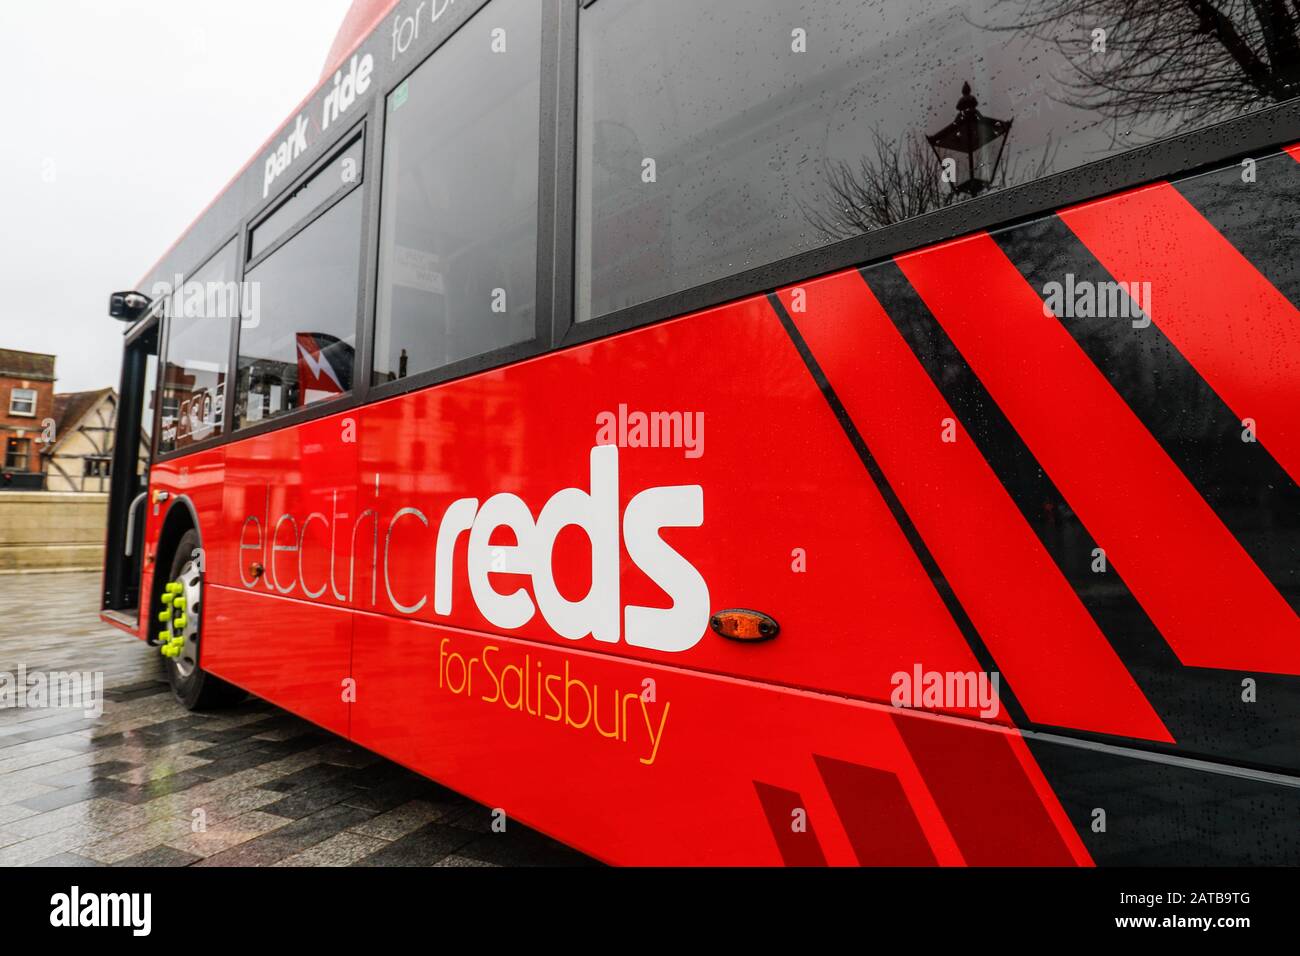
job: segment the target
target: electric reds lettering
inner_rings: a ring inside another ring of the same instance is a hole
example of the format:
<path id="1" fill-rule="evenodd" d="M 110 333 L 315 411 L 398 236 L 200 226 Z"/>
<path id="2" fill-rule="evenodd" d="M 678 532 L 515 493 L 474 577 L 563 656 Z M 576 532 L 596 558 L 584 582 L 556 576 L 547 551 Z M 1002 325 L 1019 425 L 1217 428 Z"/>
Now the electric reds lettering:
<path id="1" fill-rule="evenodd" d="M 697 569 L 658 535 L 661 528 L 700 527 L 703 521 L 703 489 L 697 485 L 651 487 L 633 496 L 619 517 L 619 448 L 603 445 L 590 449 L 590 491 L 567 487 L 556 492 L 534 517 L 527 503 L 515 494 L 501 493 L 487 499 L 463 498 L 452 501 L 435 524 L 421 509 L 405 505 L 382 517 L 377 485 L 374 506 L 363 509 L 348 528 L 336 505 L 330 517 L 318 511 L 302 517 L 283 512 L 271 520 L 269 487 L 263 516 L 246 516 L 240 531 L 240 579 L 245 588 L 267 587 L 287 595 L 297 590 L 315 600 L 329 588 L 336 600 L 356 604 L 357 566 L 369 567 L 370 605 L 376 605 L 381 590 L 394 611 L 408 615 L 419 613 L 431 601 L 434 614 L 445 618 L 453 613 L 453 581 L 465 574 L 476 609 L 493 626 L 510 631 L 524 626 L 539 612 L 553 632 L 572 641 L 586 638 L 669 652 L 687 651 L 702 638 L 710 615 L 708 586 Z M 553 576 L 552 557 L 558 534 L 570 525 L 584 533 L 591 547 L 590 588 L 582 599 L 571 600 L 560 593 Z M 395 594 L 393 570 L 404 560 L 392 546 L 394 534 L 407 535 L 421 532 L 426 546 L 434 550 L 434 578 L 424 589 Z M 621 606 L 620 565 L 624 550 L 633 564 L 672 599 L 670 607 Z M 303 554 L 313 527 L 319 540 L 329 538 L 329 571 L 315 588 L 303 578 Z M 521 587 L 505 595 L 495 589 L 490 574 L 528 575 L 533 593 Z M 349 541 L 346 592 L 339 588 L 342 569 L 336 559 L 336 542 Z M 517 543 L 509 546 L 489 544 L 497 528 L 509 528 Z M 260 553 L 265 579 L 249 571 L 249 552 Z M 457 542 L 468 534 L 465 567 L 456 567 Z"/>

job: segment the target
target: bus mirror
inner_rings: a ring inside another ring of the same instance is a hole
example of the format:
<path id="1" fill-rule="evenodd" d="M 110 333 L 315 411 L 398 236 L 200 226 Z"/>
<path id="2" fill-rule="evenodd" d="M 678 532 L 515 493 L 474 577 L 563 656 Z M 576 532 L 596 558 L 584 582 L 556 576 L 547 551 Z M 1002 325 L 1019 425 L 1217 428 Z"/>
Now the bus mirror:
<path id="1" fill-rule="evenodd" d="M 148 297 L 139 292 L 129 291 L 110 294 L 109 312 L 110 316 L 121 321 L 133 322 L 141 318 L 147 311 L 152 303 Z"/>

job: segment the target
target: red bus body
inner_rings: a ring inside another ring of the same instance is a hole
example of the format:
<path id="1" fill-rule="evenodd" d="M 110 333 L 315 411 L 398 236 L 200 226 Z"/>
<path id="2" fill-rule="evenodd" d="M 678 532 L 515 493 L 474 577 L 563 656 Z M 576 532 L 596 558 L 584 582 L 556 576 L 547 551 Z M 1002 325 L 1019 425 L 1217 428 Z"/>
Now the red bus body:
<path id="1" fill-rule="evenodd" d="M 1092 266 L 1149 281 L 1158 334 L 1238 420 L 1258 420 L 1258 443 L 1276 473 L 1300 481 L 1300 312 L 1272 278 L 1278 264 L 1251 260 L 1188 195 L 1189 173 L 863 264 L 157 462 L 149 486 L 170 498 L 148 512 L 141 595 L 155 591 L 156 548 L 171 512 L 189 503 L 206 552 L 202 667 L 217 676 L 607 862 L 647 864 L 1083 865 L 1165 859 L 1158 847 L 1219 845 L 1218 862 L 1297 859 L 1295 739 L 1249 749 L 1229 730 L 1192 730 L 1177 698 L 1212 673 L 1229 711 L 1248 677 L 1269 688 L 1276 734 L 1294 736 L 1300 711 L 1300 626 L 1293 587 L 1254 559 L 1130 397 L 1144 385 L 1119 383 L 1045 306 L 1023 250 L 1057 235 Z M 1159 660 L 1121 639 L 1053 559 L 977 424 L 1011 435 L 1122 576 L 1124 597 L 1161 644 Z M 898 707 L 900 682 L 985 671 L 994 660 L 1015 706 L 931 706 L 919 695 Z M 977 380 L 982 406 L 957 405 L 902 325 L 916 320 Z M 709 618 L 726 608 L 754 609 L 780 623 L 774 639 L 738 642 L 715 633 Z M 1275 183 L 1300 184 L 1300 151 L 1257 157 Z M 1151 804 L 1190 782 L 1202 803 L 1150 817 Z M 483 608 L 511 597 L 523 624 L 495 625 Z M 1204 820 L 1232 802 L 1243 811 L 1206 838 Z M 580 522 L 537 531 L 549 505 Z M 698 420 L 691 446 L 656 440 Z M 1249 709 L 1213 721 L 1255 720 Z"/>

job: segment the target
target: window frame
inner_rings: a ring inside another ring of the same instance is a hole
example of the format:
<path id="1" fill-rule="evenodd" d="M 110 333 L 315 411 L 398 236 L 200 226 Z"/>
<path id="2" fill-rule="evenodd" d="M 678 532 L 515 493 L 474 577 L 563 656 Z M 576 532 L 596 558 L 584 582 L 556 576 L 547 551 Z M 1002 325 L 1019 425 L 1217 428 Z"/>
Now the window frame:
<path id="1" fill-rule="evenodd" d="M 242 230 L 245 238 L 243 272 L 254 270 L 356 189 L 364 185 L 368 175 L 366 152 L 366 119 L 362 117 L 320 157 L 284 190 L 277 194 L 272 202 L 251 218 Z M 315 206 L 305 211 L 302 217 L 257 255 L 251 257 L 252 234 L 291 201 L 294 194 L 305 186 L 351 148 L 359 139 L 361 143 L 363 160 L 360 176 L 353 182 L 337 190 Z"/>
<path id="2" fill-rule="evenodd" d="M 241 287 L 248 274 L 310 227 L 358 189 L 364 189 L 372 172 L 373 157 L 367 131 L 372 121 L 370 116 L 363 115 L 327 146 L 322 154 L 270 202 L 262 204 L 259 211 L 241 224 L 238 274 Z M 230 365 L 235 386 L 227 404 L 226 413 L 231 440 L 238 440 L 280 427 L 354 407 L 365 401 L 356 370 L 362 354 L 362 338 L 373 282 L 369 273 L 369 224 L 374 214 L 374 202 L 378 189 L 372 189 L 362 194 L 362 231 L 360 249 L 354 355 L 353 388 L 348 392 L 263 419 L 235 426 L 234 414 L 238 401 L 238 365 L 242 316 L 235 323 Z M 362 142 L 363 165 L 359 179 L 320 204 L 254 259 L 247 258 L 253 229 L 282 206 L 295 192 L 349 148 L 359 137 Z"/>
<path id="3" fill-rule="evenodd" d="M 227 411 L 231 396 L 224 396 L 220 433 L 178 449 L 160 450 L 166 376 L 166 367 L 169 356 L 173 317 L 168 308 L 171 297 L 167 296 L 154 303 L 148 316 L 140 325 L 145 326 L 151 318 L 156 318 L 160 325 L 155 396 L 154 432 L 151 436 L 151 462 L 186 454 L 195 449 L 217 444 L 227 439 L 230 427 Z M 181 275 L 182 286 L 204 269 L 238 237 L 228 235 L 207 253 L 198 265 Z M 235 246 L 237 283 L 243 283 L 239 259 L 243 252 L 243 245 L 236 241 Z M 238 327 L 239 316 L 232 318 L 232 339 Z M 226 378 L 229 386 L 231 375 L 228 354 Z M 240 300 L 242 308 L 242 284 Z"/>
<path id="4" fill-rule="evenodd" d="M 552 295 L 554 254 L 557 244 L 554 184 L 560 163 L 557 115 L 559 104 L 549 93 L 556 88 L 553 78 L 560 61 L 557 46 L 560 23 L 560 5 L 567 6 L 570 0 L 542 0 L 539 67 L 538 128 L 538 171 L 535 291 L 535 317 L 533 335 L 526 340 L 380 384 L 373 383 L 373 349 L 378 320 L 379 248 L 382 237 L 382 194 L 385 187 L 380 166 L 373 224 L 375 230 L 372 269 L 368 277 L 375 290 L 367 316 L 367 366 L 365 371 L 369 400 L 376 401 L 514 363 L 543 354 L 553 349 L 554 312 Z M 495 0 L 481 0 L 409 68 L 385 83 L 376 96 L 379 163 L 383 164 L 383 147 L 387 139 L 387 102 L 392 93 L 426 64 Z"/>
<path id="5" fill-rule="evenodd" d="M 563 131 L 569 148 L 558 171 L 561 182 L 571 187 L 571 200 L 560 207 L 566 220 L 556 228 L 567 232 L 568 269 L 556 276 L 569 284 L 563 311 L 555 311 L 554 348 L 565 348 L 815 279 L 850 268 L 857 268 L 983 230 L 1010 227 L 1072 206 L 1158 181 L 1190 176 L 1242 157 L 1260 158 L 1300 140 L 1300 97 L 1209 126 L 1180 133 L 1032 181 L 996 190 L 863 235 L 837 241 L 581 322 L 576 321 L 577 261 L 577 156 L 578 80 L 581 13 L 598 0 L 565 0 L 577 43 L 559 78 L 564 113 L 572 118 L 572 127 Z M 608 3 L 647 2 L 651 0 L 603 0 Z"/>
<path id="6" fill-rule="evenodd" d="M 37 406 L 39 399 L 39 390 L 25 387 L 11 387 L 8 414 L 13 417 L 37 418 Z M 31 408 L 29 412 L 16 411 L 14 407 L 20 393 L 26 393 L 31 396 L 29 400 Z"/>
<path id="7" fill-rule="evenodd" d="M 32 440 L 26 437 L 19 437 L 10 433 L 6 438 L 3 470 L 15 473 L 31 474 L 30 467 L 31 460 Z M 9 464 L 11 447 L 23 449 L 24 461 L 21 466 Z"/>

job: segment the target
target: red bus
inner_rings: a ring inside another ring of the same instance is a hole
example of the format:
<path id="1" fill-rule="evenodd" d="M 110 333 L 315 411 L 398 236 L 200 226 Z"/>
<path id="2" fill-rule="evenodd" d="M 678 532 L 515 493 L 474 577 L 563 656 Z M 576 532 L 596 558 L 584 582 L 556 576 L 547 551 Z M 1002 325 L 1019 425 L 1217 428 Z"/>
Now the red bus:
<path id="1" fill-rule="evenodd" d="M 159 648 L 181 705 L 199 709 L 252 693 L 607 862 L 644 864 L 1047 865 L 1300 862 L 1300 275 L 1295 256 L 1300 191 L 1300 25 L 1286 5 L 854 0 L 358 0 L 315 90 L 132 291 L 113 294 L 109 312 L 127 322 L 102 617 Z"/>

